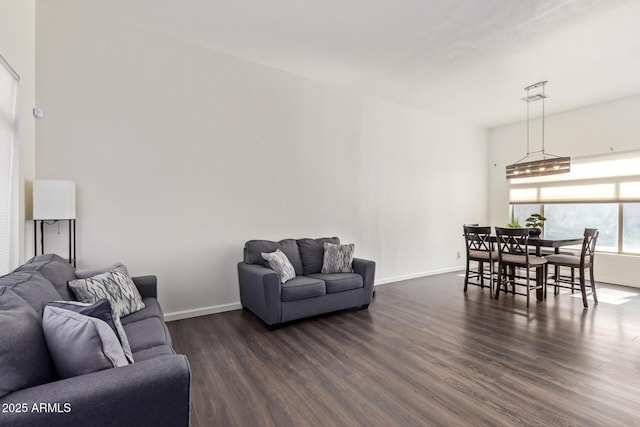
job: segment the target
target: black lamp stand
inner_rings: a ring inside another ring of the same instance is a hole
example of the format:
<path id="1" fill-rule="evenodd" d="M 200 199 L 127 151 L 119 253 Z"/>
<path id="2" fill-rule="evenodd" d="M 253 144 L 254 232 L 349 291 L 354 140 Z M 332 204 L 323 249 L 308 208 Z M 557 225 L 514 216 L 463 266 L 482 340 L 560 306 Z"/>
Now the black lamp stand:
<path id="1" fill-rule="evenodd" d="M 68 262 L 74 266 L 75 269 L 76 265 L 76 219 L 68 219 L 69 231 L 69 251 Z M 53 222 L 64 221 L 62 220 L 55 220 L 34 220 L 34 255 L 38 255 L 37 232 L 38 226 L 38 222 L 40 222 L 40 238 L 41 254 L 44 254 L 44 226 L 46 221 L 55 221 Z"/>

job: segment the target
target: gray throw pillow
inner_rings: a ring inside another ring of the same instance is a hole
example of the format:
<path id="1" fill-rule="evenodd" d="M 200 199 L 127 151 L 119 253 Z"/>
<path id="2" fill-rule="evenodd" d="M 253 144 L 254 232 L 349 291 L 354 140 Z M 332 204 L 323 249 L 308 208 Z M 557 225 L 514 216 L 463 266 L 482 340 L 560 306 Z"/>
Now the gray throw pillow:
<path id="1" fill-rule="evenodd" d="M 79 301 L 93 303 L 102 298 L 108 299 L 112 306 L 114 312 L 118 317 L 122 317 L 134 312 L 141 310 L 145 307 L 140 294 L 132 280 L 129 276 L 125 266 L 121 265 L 109 271 L 87 279 L 77 279 L 69 282 L 69 286 Z"/>
<path id="2" fill-rule="evenodd" d="M 0 398 L 10 393 L 26 388 L 50 382 L 55 379 L 55 374 L 44 338 L 40 319 L 35 310 L 14 292 L 7 288 L 0 288 Z M 0 412 L 0 421 L 3 416 Z"/>
<path id="3" fill-rule="evenodd" d="M 323 264 L 321 273 L 350 273 L 354 271 L 352 266 L 354 250 L 354 244 L 340 245 L 329 243 L 324 243 L 324 251 Z"/>
<path id="4" fill-rule="evenodd" d="M 92 304 L 73 301 L 52 301 L 45 304 L 48 306 L 52 306 L 74 311 L 81 314 L 103 320 L 117 335 L 126 357 L 130 364 L 134 362 L 129 342 L 119 317 L 114 314 L 111 304 L 105 297 Z"/>
<path id="5" fill-rule="evenodd" d="M 48 305 L 44 307 L 43 320 L 43 329 L 48 348 L 57 371 L 62 378 L 67 378 L 86 374 L 110 368 L 129 365 L 115 332 L 102 320 L 58 307 Z"/>
<path id="6" fill-rule="evenodd" d="M 270 253 L 261 253 L 262 257 L 267 261 L 270 267 L 280 275 L 280 279 L 281 283 L 285 283 L 287 281 L 296 277 L 295 269 L 288 259 L 286 255 L 279 249 L 275 251 Z"/>

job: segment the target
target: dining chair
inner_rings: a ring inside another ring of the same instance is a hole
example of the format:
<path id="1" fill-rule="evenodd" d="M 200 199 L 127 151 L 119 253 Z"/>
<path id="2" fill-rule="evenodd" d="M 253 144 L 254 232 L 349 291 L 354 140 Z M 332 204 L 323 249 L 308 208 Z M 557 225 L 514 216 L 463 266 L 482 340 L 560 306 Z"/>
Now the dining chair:
<path id="1" fill-rule="evenodd" d="M 507 285 L 511 283 L 513 294 L 522 295 L 526 296 L 527 300 L 527 308 L 529 305 L 531 291 L 541 289 L 544 294 L 545 286 L 545 266 L 547 262 L 545 258 L 531 254 L 529 250 L 529 233 L 527 228 L 509 228 L 495 227 L 498 250 L 498 264 L 497 283 L 495 295 L 498 300 L 501 286 L 505 284 L 505 292 L 507 289 Z M 525 286 L 526 290 L 524 293 L 516 291 L 516 286 Z M 533 269 L 535 272 L 535 277 L 530 276 Z"/>
<path id="2" fill-rule="evenodd" d="M 582 295 L 583 304 L 584 308 L 588 308 L 588 304 L 586 292 L 586 287 L 589 286 L 592 290 L 593 299 L 595 304 L 598 303 L 593 269 L 594 261 L 595 248 L 599 234 L 598 229 L 589 228 L 585 228 L 584 233 L 584 238 L 580 255 L 556 254 L 545 256 L 549 265 L 554 265 L 554 295 L 557 295 L 560 287 L 574 289 L 574 285 L 579 285 Z M 566 267 L 570 268 L 571 272 L 570 276 L 560 274 L 560 267 Z M 587 286 L 585 278 L 587 268 L 589 271 L 589 276 L 590 282 Z M 580 277 L 576 278 L 576 270 L 578 271 Z"/>
<path id="3" fill-rule="evenodd" d="M 488 285 L 491 299 L 493 296 L 493 289 L 494 263 L 497 262 L 497 253 L 493 249 L 493 245 L 491 241 L 491 226 L 464 225 L 463 227 L 466 245 L 466 268 L 464 284 L 464 292 L 466 292 L 469 284 L 479 286 L 485 289 L 485 280 L 488 280 Z M 488 264 L 489 269 L 487 275 L 484 264 Z M 477 266 L 474 270 L 471 262 Z"/>

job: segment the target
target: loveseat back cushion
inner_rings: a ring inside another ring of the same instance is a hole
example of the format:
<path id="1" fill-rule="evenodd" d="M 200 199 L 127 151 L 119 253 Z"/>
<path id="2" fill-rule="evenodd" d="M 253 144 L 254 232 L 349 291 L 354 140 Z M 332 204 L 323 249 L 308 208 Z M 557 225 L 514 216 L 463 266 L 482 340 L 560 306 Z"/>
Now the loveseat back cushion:
<path id="1" fill-rule="evenodd" d="M 56 379 L 54 370 L 45 341 L 40 318 L 34 309 L 20 297 L 8 288 L 2 287 L 0 291 L 0 341 L 0 398 L 10 393 L 26 388 L 50 382 Z"/>
<path id="2" fill-rule="evenodd" d="M 258 264 L 266 267 L 270 267 L 266 260 L 262 257 L 261 253 L 270 253 L 280 249 L 287 257 L 289 261 L 293 266 L 297 276 L 303 275 L 303 267 L 297 242 L 295 239 L 285 239 L 278 242 L 265 240 L 250 240 L 245 243 L 244 254 L 244 262 L 250 264 Z"/>
<path id="3" fill-rule="evenodd" d="M 338 237 L 331 237 L 329 238 L 319 238 L 317 239 L 305 238 L 297 240 L 302 266 L 302 270 L 304 275 L 320 273 L 323 265 L 324 249 L 324 242 L 340 245 L 340 241 Z"/>
<path id="4" fill-rule="evenodd" d="M 29 304 L 36 312 L 41 319 L 41 317 L 44 303 L 48 301 L 57 300 L 61 299 L 61 296 L 50 282 L 37 271 L 20 271 L 11 273 L 0 278 L 0 288 L 5 287 L 10 289 Z"/>
<path id="5" fill-rule="evenodd" d="M 284 283 L 281 287 L 281 301 L 285 302 L 290 301 L 321 296 L 326 294 L 326 288 L 325 283 L 321 280 L 316 279 L 303 276 L 299 276 Z"/>
<path id="6" fill-rule="evenodd" d="M 39 271 L 45 278 L 51 282 L 60 295 L 65 300 L 75 300 L 74 295 L 68 287 L 68 282 L 75 279 L 75 269 L 68 261 L 56 254 L 45 254 L 34 257 L 18 268 L 14 271 Z"/>
<path id="7" fill-rule="evenodd" d="M 308 276 L 308 277 L 324 281 L 326 285 L 326 290 L 327 294 L 335 293 L 355 289 L 363 288 L 363 278 L 360 274 L 354 273 L 316 273 Z"/>

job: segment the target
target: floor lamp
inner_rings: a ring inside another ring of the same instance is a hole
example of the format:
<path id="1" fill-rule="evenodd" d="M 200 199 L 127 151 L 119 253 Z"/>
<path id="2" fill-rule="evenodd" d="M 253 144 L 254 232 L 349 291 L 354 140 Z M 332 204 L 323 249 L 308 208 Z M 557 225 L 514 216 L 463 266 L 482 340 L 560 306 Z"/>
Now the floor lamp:
<path id="1" fill-rule="evenodd" d="M 65 220 L 69 223 L 69 252 L 68 261 L 76 267 L 76 214 L 75 191 L 75 183 L 70 181 L 56 180 L 33 180 L 33 210 L 34 232 L 34 254 L 37 255 L 38 251 L 37 236 L 38 222 L 40 222 L 40 237 L 41 253 L 44 254 L 44 227 L 45 223 L 54 223 Z"/>

